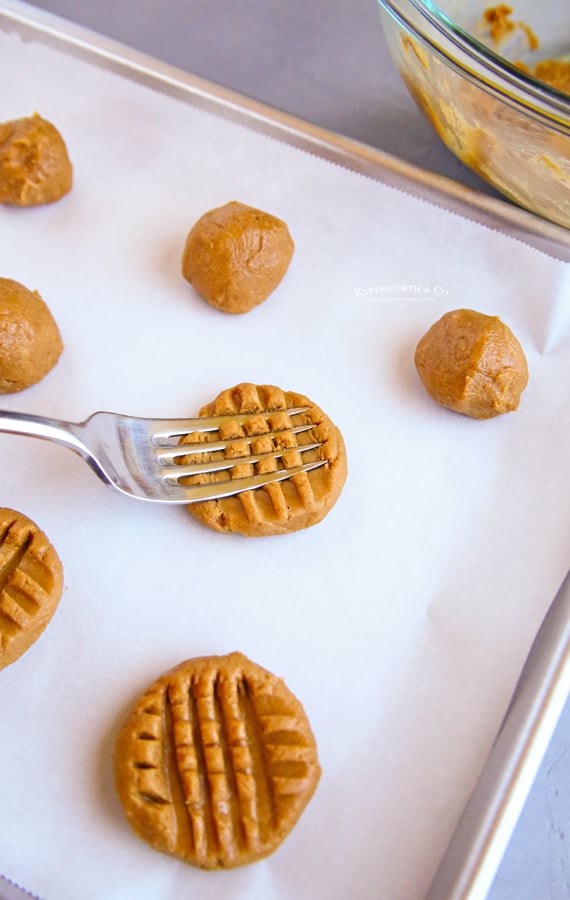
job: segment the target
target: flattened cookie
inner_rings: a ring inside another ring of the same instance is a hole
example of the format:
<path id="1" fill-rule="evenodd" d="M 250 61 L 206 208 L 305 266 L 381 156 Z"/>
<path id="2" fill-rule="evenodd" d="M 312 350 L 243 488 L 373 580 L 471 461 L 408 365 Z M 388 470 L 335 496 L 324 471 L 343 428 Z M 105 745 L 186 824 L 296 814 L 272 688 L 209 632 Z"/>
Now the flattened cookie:
<path id="1" fill-rule="evenodd" d="M 287 533 L 306 528 L 320 522 L 335 504 L 342 490 L 347 474 L 346 450 L 341 432 L 321 409 L 304 395 L 273 386 L 242 383 L 219 394 L 215 400 L 200 410 L 200 417 L 240 413 L 258 413 L 241 426 L 231 421 L 222 425 L 218 431 L 186 435 L 182 442 L 189 445 L 197 442 L 236 439 L 227 450 L 184 456 L 178 462 L 185 464 L 207 459 L 244 457 L 244 461 L 230 471 L 193 476 L 188 483 L 204 483 L 268 472 L 280 467 L 291 468 L 312 460 L 325 459 L 326 464 L 309 472 L 231 497 L 191 504 L 187 507 L 191 515 L 207 526 L 217 531 L 252 536 L 267 536 Z M 281 449 L 285 451 L 280 460 L 265 460 L 251 464 L 247 460 L 248 456 Z M 298 447 L 312 442 L 322 442 L 321 448 L 300 453 Z M 283 410 L 302 406 L 308 407 L 306 412 L 292 417 Z M 308 430 L 295 434 L 292 427 L 310 425 Z M 271 432 L 279 432 L 273 438 L 266 436 Z"/>
<path id="2" fill-rule="evenodd" d="M 208 212 L 198 220 L 187 236 L 182 258 L 182 274 L 211 305 L 229 314 L 243 314 L 263 302 L 277 287 L 285 275 L 294 251 L 294 244 L 285 222 L 270 214 L 235 201 Z"/>
<path id="3" fill-rule="evenodd" d="M 159 678 L 138 700 L 117 736 L 115 756 L 115 777 L 117 791 L 130 825 L 138 835 L 155 848 L 204 869 L 230 868 L 254 862 L 274 852 L 292 829 L 315 791 L 320 775 L 316 743 L 302 705 L 281 680 L 237 652 L 228 655 L 189 659 Z"/>
<path id="4" fill-rule="evenodd" d="M 32 116 L 0 123 L 0 203 L 24 207 L 39 205 L 55 202 L 69 192 L 72 186 L 73 172 L 66 145 L 58 129 L 50 122 L 36 114 Z"/>
<path id="5" fill-rule="evenodd" d="M 55 612 L 61 596 L 63 585 L 63 570 L 59 557 L 49 540 L 33 521 L 20 513 L 8 508 L 0 508 L 0 670 L 20 657 L 42 634 Z"/>

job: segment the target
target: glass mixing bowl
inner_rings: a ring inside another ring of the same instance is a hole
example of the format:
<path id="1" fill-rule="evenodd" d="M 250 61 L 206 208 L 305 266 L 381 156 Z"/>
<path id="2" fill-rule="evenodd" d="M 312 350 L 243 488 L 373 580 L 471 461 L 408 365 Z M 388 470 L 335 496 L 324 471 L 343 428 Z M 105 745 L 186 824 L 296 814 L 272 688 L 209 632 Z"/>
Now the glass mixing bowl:
<path id="1" fill-rule="evenodd" d="M 443 141 L 458 158 L 512 201 L 566 228 L 570 228 L 570 18 L 567 0 L 513 0 L 512 5 L 485 3 L 475 0 L 441 0 L 437 5 L 429 0 L 379 0 L 383 26 L 390 53 L 414 99 Z M 568 83 L 558 82 L 558 88 L 544 81 L 554 73 L 559 76 L 568 74 Z"/>

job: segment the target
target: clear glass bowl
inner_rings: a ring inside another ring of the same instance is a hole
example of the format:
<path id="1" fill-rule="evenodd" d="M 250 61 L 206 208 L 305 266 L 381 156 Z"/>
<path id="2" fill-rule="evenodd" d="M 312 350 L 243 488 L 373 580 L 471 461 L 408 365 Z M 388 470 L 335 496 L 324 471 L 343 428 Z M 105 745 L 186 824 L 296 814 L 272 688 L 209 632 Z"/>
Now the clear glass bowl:
<path id="1" fill-rule="evenodd" d="M 536 64 L 544 60 L 570 60 L 570 19 L 567 0 L 512 0 L 512 15 L 504 5 L 468 0 L 441 0 L 437 6 L 428 0 L 379 0 L 384 31 L 393 60 L 415 100 L 442 140 L 458 158 L 512 201 L 566 228 L 570 228 L 570 95 L 536 77 Z"/>

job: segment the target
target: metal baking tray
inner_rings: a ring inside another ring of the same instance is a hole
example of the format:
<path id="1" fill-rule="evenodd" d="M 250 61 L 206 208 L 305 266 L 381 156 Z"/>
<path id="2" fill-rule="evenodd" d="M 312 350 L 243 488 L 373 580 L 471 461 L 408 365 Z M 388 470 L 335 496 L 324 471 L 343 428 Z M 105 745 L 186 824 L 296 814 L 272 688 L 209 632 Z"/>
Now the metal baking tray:
<path id="1" fill-rule="evenodd" d="M 0 29 L 60 48 L 73 56 L 94 62 L 110 71 L 221 116 L 257 132 L 271 136 L 327 160 L 510 235 L 558 259 L 570 262 L 570 233 L 502 201 L 486 197 L 442 177 L 423 171 L 380 151 L 332 133 L 198 78 L 16 0 L 4 0 L 0 7 Z M 480 779 L 425 900 L 462 900 L 484 898 L 494 877 L 570 689 L 570 582 L 567 578 L 553 602 L 531 652 L 503 724 Z M 21 895 L 18 888 L 0 877 L 0 899 L 8 900 Z"/>
<path id="2" fill-rule="evenodd" d="M 563 260 L 570 261 L 570 234 L 565 230 L 503 201 L 479 193 L 443 176 L 429 172 L 370 146 L 329 131 L 160 61 L 59 17 L 15 0 L 2 0 L 0 25 L 4 28 L 16 28 L 25 36 L 53 44 L 80 58 L 89 59 L 142 84 L 151 85 L 170 95 L 184 98 L 197 107 L 211 110 L 262 134 L 271 135 L 328 160 L 439 205 L 526 241 L 536 248 Z"/>

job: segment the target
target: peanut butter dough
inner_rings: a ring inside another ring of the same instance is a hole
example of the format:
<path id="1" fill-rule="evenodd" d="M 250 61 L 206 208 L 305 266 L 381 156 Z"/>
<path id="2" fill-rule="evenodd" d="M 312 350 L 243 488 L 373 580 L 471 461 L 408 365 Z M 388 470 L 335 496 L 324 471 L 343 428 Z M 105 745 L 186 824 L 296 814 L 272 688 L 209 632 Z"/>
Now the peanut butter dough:
<path id="1" fill-rule="evenodd" d="M 238 314 L 247 312 L 264 301 L 277 287 L 286 273 L 294 251 L 294 243 L 284 222 L 272 215 L 238 202 L 233 201 L 223 206 L 212 210 L 201 217 L 188 234 L 182 257 L 182 275 L 211 305 L 227 313 Z"/>
<path id="2" fill-rule="evenodd" d="M 529 47 L 532 51 L 538 48 L 539 40 L 531 28 L 523 21 L 516 21 L 511 18 L 513 13 L 513 8 L 506 4 L 499 4 L 499 5 L 485 9 L 483 13 L 482 22 L 484 31 L 486 31 L 494 47 L 499 48 L 503 42 L 516 31 L 523 32 Z"/>
<path id="3" fill-rule="evenodd" d="M 57 609 L 63 589 L 63 566 L 53 546 L 47 537 L 32 520 L 21 513 L 9 508 L 0 508 L 0 670 L 17 660 L 41 636 Z"/>
<path id="4" fill-rule="evenodd" d="M 514 9 L 506 4 L 500 4 L 494 7 L 487 8 L 483 14 L 483 28 L 496 50 L 516 30 L 522 30 L 526 36 L 529 50 L 534 51 L 539 49 L 540 43 L 538 38 L 527 24 L 522 21 L 514 21 L 511 17 Z M 517 61 L 516 65 L 524 71 L 547 84 L 564 93 L 570 94 L 570 61 L 555 59 L 545 59 L 533 65 L 528 62 Z"/>
<path id="5" fill-rule="evenodd" d="M 282 680 L 237 652 L 226 655 L 188 659 L 156 680 L 137 701 L 117 736 L 115 755 L 115 781 L 118 794 L 131 828 L 152 847 L 202 869 L 225 869 L 252 863 L 273 853 L 293 828 L 314 793 L 320 776 L 316 743 L 303 707 Z"/>
<path id="6" fill-rule="evenodd" d="M 36 291 L 31 291 L 18 282 L 0 277 L 0 394 L 13 393 L 23 390 L 42 380 L 57 362 L 63 349 L 63 345 L 58 327 L 48 307 Z"/>
<path id="7" fill-rule="evenodd" d="M 527 384 L 528 374 L 527 362 L 521 346 L 509 328 L 497 316 L 490 316 L 468 309 L 460 309 L 447 313 L 431 327 L 418 344 L 415 355 L 415 364 L 421 380 L 428 394 L 440 404 L 456 412 L 478 419 L 490 418 L 518 409 L 521 394 Z"/>
<path id="8" fill-rule="evenodd" d="M 534 70 L 530 70 L 535 77 L 562 92 L 570 95 L 570 62 L 558 60 L 543 60 L 535 65 Z"/>
<path id="9" fill-rule="evenodd" d="M 71 190 L 73 173 L 65 142 L 55 126 L 37 114 L 30 117 L 0 123 L 0 203 L 25 207 L 51 203 L 58 200 Z"/>
<path id="10" fill-rule="evenodd" d="M 223 533 L 237 533 L 250 537 L 256 537 L 283 534 L 307 528 L 320 522 L 329 512 L 338 500 L 347 476 L 347 458 L 345 444 L 340 430 L 320 408 L 304 395 L 274 386 L 243 383 L 222 392 L 209 404 L 200 410 L 200 416 L 217 416 L 241 414 L 254 414 L 241 426 L 231 419 L 221 425 L 217 431 L 197 432 L 183 436 L 182 443 L 188 445 L 188 455 L 179 458 L 179 463 L 207 462 L 225 457 L 234 461 L 230 476 L 227 471 L 189 476 L 188 483 L 201 484 L 295 467 L 302 463 L 323 460 L 322 466 L 261 488 L 216 500 L 193 503 L 188 506 L 189 513 L 204 525 Z M 249 463 L 249 456 L 280 451 L 284 451 L 279 459 L 263 459 Z M 204 451 L 204 442 L 229 441 L 226 450 Z M 305 407 L 305 412 L 289 415 L 286 409 Z M 317 448 L 301 451 L 303 444 L 321 443 Z M 191 453 L 198 441 L 202 451 Z"/>

